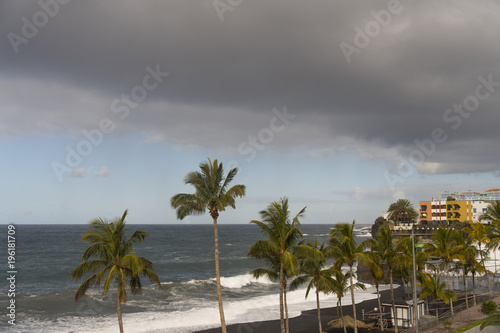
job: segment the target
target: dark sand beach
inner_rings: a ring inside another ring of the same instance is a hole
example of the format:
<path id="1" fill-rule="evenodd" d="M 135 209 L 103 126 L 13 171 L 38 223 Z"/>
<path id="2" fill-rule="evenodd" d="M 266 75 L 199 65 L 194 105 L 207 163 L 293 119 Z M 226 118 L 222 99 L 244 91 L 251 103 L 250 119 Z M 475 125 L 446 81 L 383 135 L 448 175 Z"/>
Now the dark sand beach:
<path id="1" fill-rule="evenodd" d="M 280 332 L 280 320 L 271 320 L 269 321 L 264 321 L 238 324 L 234 324 L 227 326 L 227 333 L 265 333 Z M 318 327 L 317 310 L 313 309 L 302 312 L 300 316 L 289 319 L 290 325 L 290 333 L 318 333 Z M 332 320 L 337 318 L 337 312 L 336 308 L 321 308 L 321 315 L 323 331 L 328 331 L 330 333 L 344 332 L 343 329 L 329 329 L 327 323 Z M 379 305 L 376 297 L 373 299 L 364 301 L 356 304 L 357 319 L 362 320 L 362 308 L 367 312 L 372 310 Z M 403 291 L 401 286 L 394 290 L 395 300 L 400 302 L 403 298 Z M 390 303 L 390 290 L 384 290 L 381 294 L 382 303 Z M 353 316 L 352 305 L 343 305 L 343 314 Z M 198 333 L 220 333 L 220 328 L 215 328 L 195 332 Z M 368 330 L 362 329 L 358 329 L 358 333 L 368 332 Z M 345 299 L 350 299 L 350 294 L 349 292 Z M 371 332 L 376 332 L 376 330 L 371 330 Z"/>

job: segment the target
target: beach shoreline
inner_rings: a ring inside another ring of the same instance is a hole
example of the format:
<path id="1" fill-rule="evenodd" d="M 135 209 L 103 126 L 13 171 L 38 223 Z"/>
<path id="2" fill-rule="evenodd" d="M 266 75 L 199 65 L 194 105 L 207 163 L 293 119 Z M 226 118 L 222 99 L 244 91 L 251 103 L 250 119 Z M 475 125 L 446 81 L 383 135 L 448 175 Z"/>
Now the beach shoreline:
<path id="1" fill-rule="evenodd" d="M 227 325 L 227 333 L 241 333 L 280 332 L 280 319 L 275 320 L 259 321 L 243 323 L 238 323 Z M 318 332 L 318 321 L 316 309 L 304 310 L 299 316 L 289 318 L 290 326 L 290 333 L 307 333 Z M 378 301 L 376 297 L 375 298 L 356 303 L 356 312 L 358 321 L 362 319 L 362 309 L 366 312 L 370 311 L 377 307 L 378 309 Z M 337 311 L 336 307 L 331 307 L 327 308 L 321 308 L 321 318 L 323 331 L 327 331 L 329 327 L 327 323 L 337 318 Z M 391 303 L 390 289 L 380 291 L 382 303 Z M 398 286 L 394 291 L 394 295 L 396 302 L 401 301 L 404 295 L 402 286 Z M 195 331 L 194 333 L 221 333 L 221 327 Z M 342 306 L 343 314 L 353 316 L 353 309 L 351 304 Z M 344 298 L 350 298 L 350 292 Z"/>

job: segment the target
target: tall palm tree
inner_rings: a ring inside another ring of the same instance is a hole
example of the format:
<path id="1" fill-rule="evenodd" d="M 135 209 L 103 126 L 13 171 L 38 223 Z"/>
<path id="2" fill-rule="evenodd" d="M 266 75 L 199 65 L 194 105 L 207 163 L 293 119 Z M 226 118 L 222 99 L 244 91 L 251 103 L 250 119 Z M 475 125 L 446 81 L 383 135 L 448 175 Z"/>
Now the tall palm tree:
<path id="1" fill-rule="evenodd" d="M 443 300 L 445 304 L 449 304 L 449 300 L 457 300 L 455 293 L 453 291 L 446 289 L 445 291 L 446 283 L 442 282 L 439 274 L 435 277 L 427 273 L 424 273 L 419 276 L 420 284 L 422 288 L 421 293 L 419 298 L 422 299 L 431 296 L 435 300 L 436 308 L 436 317 L 438 317 L 438 300 Z"/>
<path id="2" fill-rule="evenodd" d="M 449 273 L 451 269 L 451 265 L 455 259 L 458 259 L 462 256 L 460 244 L 455 243 L 454 233 L 453 229 L 449 228 L 445 228 L 439 227 L 432 237 L 433 243 L 427 243 L 424 248 L 427 253 L 431 256 L 435 256 L 440 258 L 441 260 L 440 268 L 446 272 L 447 284 L 449 290 L 451 287 Z M 453 303 L 453 299 L 449 300 L 451 311 L 451 315 L 454 316 Z"/>
<path id="3" fill-rule="evenodd" d="M 345 272 L 345 273 L 340 270 L 334 269 L 332 276 L 333 281 L 332 288 L 332 292 L 336 294 L 338 299 L 337 304 L 337 318 L 339 315 L 339 308 L 340 310 L 340 317 L 342 320 L 344 331 L 344 333 L 347 333 L 346 327 L 344 319 L 343 310 L 341 301 L 344 296 L 346 292 L 350 291 L 351 287 L 350 281 L 352 281 L 351 276 L 349 271 Z M 354 283 L 354 289 L 366 290 L 365 284 L 358 282 Z"/>
<path id="4" fill-rule="evenodd" d="M 398 333 L 397 318 L 397 311 L 395 311 L 394 290 L 393 276 L 394 270 L 398 263 L 398 254 L 396 248 L 395 242 L 393 238 L 392 232 L 387 225 L 380 229 L 377 235 L 378 239 L 374 244 L 371 244 L 371 249 L 380 256 L 381 263 L 387 270 L 387 276 L 389 277 L 392 311 L 394 318 L 394 324 L 395 332 Z"/>
<path id="5" fill-rule="evenodd" d="M 337 270 L 341 269 L 342 265 L 346 265 L 349 267 L 351 296 L 352 300 L 354 322 L 356 322 L 356 308 L 354 292 L 353 273 L 353 266 L 357 263 L 371 265 L 372 263 L 365 251 L 368 243 L 365 241 L 358 244 L 354 233 L 355 220 L 350 224 L 344 223 L 336 224 L 329 234 L 330 243 L 329 246 L 329 253 L 335 260 L 334 266 Z M 355 323 L 354 327 L 355 333 L 359 332 Z"/>
<path id="6" fill-rule="evenodd" d="M 315 238 L 314 244 L 309 242 L 296 246 L 294 251 L 300 260 L 300 265 L 299 276 L 292 281 L 290 288 L 290 290 L 295 290 L 300 285 L 309 281 L 306 291 L 305 297 L 307 298 L 310 290 L 314 288 L 316 295 L 317 311 L 319 327 L 319 332 L 322 333 L 322 329 L 320 309 L 319 292 L 327 293 L 332 292 L 333 282 L 332 276 L 334 268 L 325 269 L 324 266 L 326 265 L 327 245 L 323 242 L 319 247 L 317 238 Z"/>
<path id="7" fill-rule="evenodd" d="M 487 226 L 481 223 L 474 223 L 474 222 L 470 224 L 471 231 L 470 235 L 471 239 L 478 244 L 480 256 L 484 271 L 487 280 L 490 297 L 492 297 L 492 290 L 490 282 L 489 274 L 490 272 L 486 269 L 485 260 L 486 259 L 482 250 L 483 243 L 487 247 L 489 246 L 490 240 L 488 236 L 488 230 Z"/>
<path id="8" fill-rule="evenodd" d="M 281 332 L 285 333 L 284 304 L 284 290 L 286 287 L 286 275 L 293 276 L 297 274 L 298 270 L 298 264 L 296 256 L 293 253 L 293 248 L 303 236 L 299 228 L 300 224 L 299 219 L 303 217 L 305 212 L 306 207 L 300 210 L 298 214 L 291 219 L 289 210 L 288 199 L 285 197 L 277 201 L 271 203 L 266 209 L 259 212 L 261 220 L 252 220 L 251 223 L 255 224 L 260 228 L 262 233 L 267 239 L 257 241 L 250 249 L 248 255 L 252 257 L 266 259 L 272 256 L 279 258 L 279 283 L 280 314 Z"/>
<path id="9" fill-rule="evenodd" d="M 107 294 L 111 285 L 117 283 L 117 312 L 120 333 L 123 333 L 123 327 L 121 309 L 121 303 L 127 303 L 127 297 L 126 288 L 128 284 L 133 294 L 139 294 L 142 290 L 141 276 L 155 283 L 161 288 L 161 284 L 157 275 L 153 270 L 152 262 L 133 253 L 134 245 L 143 241 L 148 235 L 146 231 L 136 230 L 129 238 L 125 219 L 128 212 L 126 209 L 121 217 L 108 221 L 101 218 L 97 218 L 91 221 L 88 229 L 83 235 L 81 239 L 90 245 L 84 252 L 81 259 L 82 263 L 70 273 L 70 279 L 78 281 L 88 273 L 94 273 L 82 282 L 74 297 L 75 302 L 82 298 L 91 287 L 99 286 L 103 281 L 103 295 Z"/>
<path id="10" fill-rule="evenodd" d="M 223 162 L 219 163 L 217 159 L 212 162 L 209 157 L 208 162 L 199 163 L 200 171 L 189 172 L 184 179 L 185 184 L 191 184 L 195 189 L 195 193 L 191 194 L 185 193 L 180 193 L 173 196 L 170 201 L 172 207 L 176 209 L 177 218 L 181 220 L 190 215 L 202 215 L 207 209 L 213 220 L 214 231 L 216 281 L 219 310 L 222 332 L 227 333 L 225 322 L 222 299 L 219 264 L 218 233 L 217 224 L 220 211 L 225 211 L 226 207 L 230 207 L 235 208 L 235 199 L 239 197 L 244 197 L 246 188 L 245 185 L 239 185 L 229 186 L 238 172 L 237 168 L 231 169 L 226 176 L 224 175 Z"/>
<path id="11" fill-rule="evenodd" d="M 396 223 L 401 222 L 409 223 L 413 221 L 418 215 L 410 201 L 407 199 L 400 199 L 396 202 L 391 204 L 388 210 L 390 214 L 388 219 Z"/>

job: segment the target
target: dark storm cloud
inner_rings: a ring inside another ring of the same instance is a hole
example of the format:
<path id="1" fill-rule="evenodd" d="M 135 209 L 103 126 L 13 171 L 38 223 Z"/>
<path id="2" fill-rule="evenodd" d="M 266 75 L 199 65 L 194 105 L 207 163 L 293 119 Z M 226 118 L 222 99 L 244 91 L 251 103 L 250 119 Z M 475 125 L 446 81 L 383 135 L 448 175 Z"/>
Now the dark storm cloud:
<path id="1" fill-rule="evenodd" d="M 473 96 L 482 78 L 500 82 L 500 48 L 497 36 L 500 26 L 500 5 L 493 1 L 476 2 L 464 1 L 372 1 L 368 2 L 280 1 L 246 1 L 224 13 L 222 22 L 212 2 L 155 1 L 61 1 L 57 13 L 31 38 L 13 48 L 9 33 L 23 36 L 23 17 L 33 23 L 34 15 L 42 10 L 40 3 L 56 3 L 48 0 L 35 2 L 2 1 L 0 9 L 0 70 L 4 86 L 19 94 L 26 85 L 41 90 L 28 92 L 41 97 L 28 105 L 21 99 L 8 98 L 17 94 L 8 92 L 0 104 L 8 122 L 30 133 L 89 126 L 108 114 L 113 100 L 142 81 L 146 66 L 158 66 L 171 75 L 147 97 L 140 113 L 122 124 L 126 129 L 164 134 L 165 139 L 197 145 L 220 145 L 224 138 L 209 133 L 226 131 L 236 144 L 267 124 L 273 108 L 286 106 L 290 112 L 298 115 L 281 144 L 328 147 L 344 142 L 346 137 L 355 139 L 357 147 L 379 145 L 382 151 L 396 147 L 403 156 L 415 149 L 415 140 L 431 139 L 434 128 L 442 128 L 449 138 L 432 154 L 426 156 L 424 163 L 439 163 L 432 170 L 437 173 L 495 171 L 499 161 L 498 135 L 500 87 L 494 86 L 488 98 L 481 100 L 475 110 L 461 114 L 453 110 L 454 104 L 463 104 L 468 96 Z M 56 94 L 50 85 L 69 88 L 75 98 L 83 91 L 94 96 L 76 101 Z M 38 119 L 37 123 L 20 126 L 13 110 Z M 309 131 L 302 140 L 294 135 L 301 126 L 319 134 L 312 137 Z M 346 57 L 340 46 L 343 42 L 358 51 Z M 378 31 L 367 31 L 367 27 L 376 27 L 376 16 L 381 20 Z M 89 99 L 96 99 L 95 104 L 86 105 Z M 55 105 L 61 99 L 60 109 Z M 364 38 L 365 45 L 358 44 Z"/>

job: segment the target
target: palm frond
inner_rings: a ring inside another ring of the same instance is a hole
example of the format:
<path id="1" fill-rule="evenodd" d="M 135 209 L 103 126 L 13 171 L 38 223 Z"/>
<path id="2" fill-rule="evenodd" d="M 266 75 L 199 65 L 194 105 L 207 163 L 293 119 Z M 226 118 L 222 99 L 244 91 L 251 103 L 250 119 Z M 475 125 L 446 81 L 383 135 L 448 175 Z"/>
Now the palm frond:
<path id="1" fill-rule="evenodd" d="M 100 283 L 100 279 L 102 275 L 101 272 L 99 272 L 92 275 L 88 278 L 82 282 L 82 283 L 77 290 L 74 297 L 74 301 L 77 302 L 80 298 L 84 296 L 89 288 L 97 285 Z"/>
<path id="2" fill-rule="evenodd" d="M 91 261 L 85 261 L 83 262 L 73 270 L 70 274 L 70 278 L 77 281 L 82 278 L 82 276 L 90 272 L 94 272 L 98 270 L 101 270 L 107 267 L 108 267 L 108 262 L 104 260 L 93 260 Z"/>
<path id="3" fill-rule="evenodd" d="M 255 279 L 258 279 L 264 276 L 268 277 L 271 281 L 275 282 L 279 281 L 279 272 L 273 271 L 275 270 L 260 268 L 258 268 L 251 271 L 251 273 Z"/>

